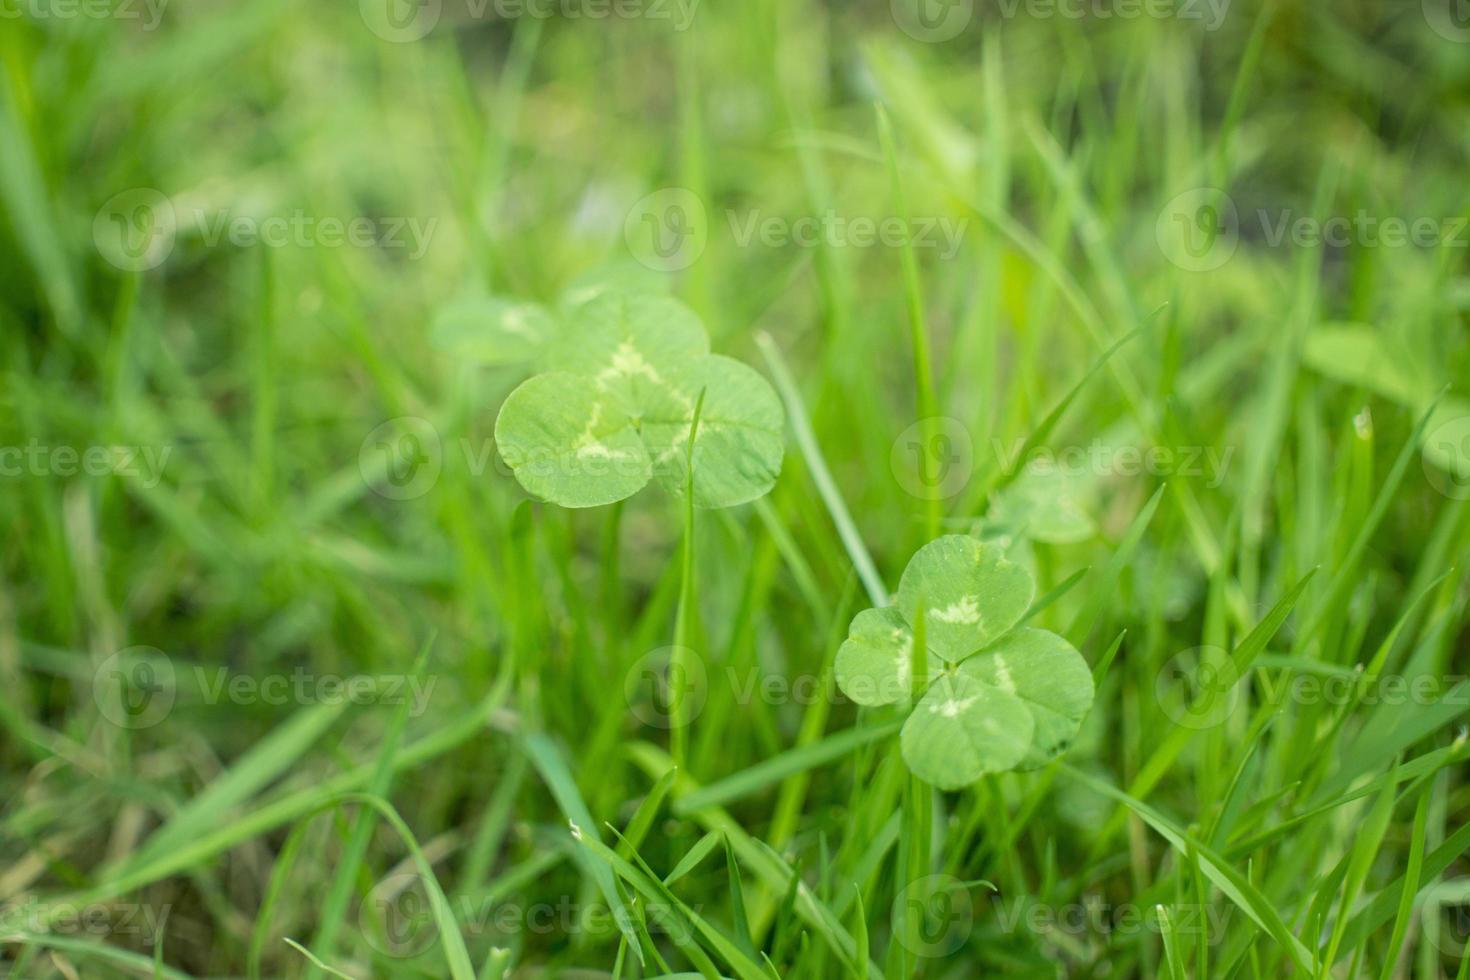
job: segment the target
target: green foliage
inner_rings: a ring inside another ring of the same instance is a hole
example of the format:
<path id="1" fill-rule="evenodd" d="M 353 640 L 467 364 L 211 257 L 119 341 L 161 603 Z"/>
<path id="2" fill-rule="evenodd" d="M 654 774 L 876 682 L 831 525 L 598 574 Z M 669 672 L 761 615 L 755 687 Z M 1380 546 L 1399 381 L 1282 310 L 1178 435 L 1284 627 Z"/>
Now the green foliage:
<path id="1" fill-rule="evenodd" d="M 568 507 L 590 507 L 626 499 L 654 478 L 665 489 L 682 497 L 686 488 L 690 434 L 701 392 L 705 396 L 692 451 L 694 503 L 714 509 L 747 502 L 767 494 L 779 474 L 783 452 L 783 413 L 772 389 L 756 372 L 738 361 L 710 353 L 702 325 L 691 310 L 671 298 L 652 294 L 608 292 L 577 306 L 545 346 L 546 372 L 527 380 L 507 397 L 494 427 L 499 452 L 532 495 Z"/>
<path id="2" fill-rule="evenodd" d="M 1016 628 L 1035 595 L 1032 575 L 995 546 L 968 536 L 948 535 L 927 544 L 912 557 L 901 578 L 896 605 L 859 612 L 838 654 L 835 667 L 838 684 L 853 701 L 870 706 L 907 702 L 913 693 L 922 693 L 901 731 L 903 758 L 916 775 L 939 788 L 954 789 L 970 784 L 985 773 L 1038 767 L 1068 748 L 1093 702 L 1092 677 L 1082 656 L 1060 636 L 1042 629 Z M 913 665 L 931 658 L 915 658 L 915 634 L 924 635 L 926 652 L 939 662 L 928 677 L 915 679 Z"/>

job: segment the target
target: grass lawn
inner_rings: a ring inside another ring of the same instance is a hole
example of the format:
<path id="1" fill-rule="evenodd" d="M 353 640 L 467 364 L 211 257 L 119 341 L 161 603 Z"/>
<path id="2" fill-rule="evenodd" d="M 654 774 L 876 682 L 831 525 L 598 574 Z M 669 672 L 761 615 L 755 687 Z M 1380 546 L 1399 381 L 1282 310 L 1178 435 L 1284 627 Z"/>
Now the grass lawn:
<path id="1" fill-rule="evenodd" d="M 1463 0 L 895 0 L 860 4 L 803 0 L 0 0 L 0 977 L 567 978 L 1470 978 L 1470 625 L 1470 25 Z"/>

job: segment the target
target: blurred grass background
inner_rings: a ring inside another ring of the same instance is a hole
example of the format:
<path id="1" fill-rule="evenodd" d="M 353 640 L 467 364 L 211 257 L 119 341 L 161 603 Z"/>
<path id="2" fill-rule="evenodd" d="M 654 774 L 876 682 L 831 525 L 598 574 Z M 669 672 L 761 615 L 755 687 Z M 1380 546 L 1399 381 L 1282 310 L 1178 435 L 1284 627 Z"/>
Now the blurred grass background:
<path id="1" fill-rule="evenodd" d="M 64 475 L 57 459 L 0 480 L 0 904 L 130 903 L 168 911 L 162 961 L 188 974 L 297 976 L 309 965 L 282 937 L 311 945 L 354 833 L 356 808 L 297 824 L 393 745 L 393 710 L 201 697 L 194 668 L 249 677 L 408 674 L 431 631 L 429 710 L 409 716 L 390 797 L 464 906 L 598 901 L 565 838 L 566 802 L 525 737 L 544 732 L 592 817 L 624 828 L 657 776 L 661 732 L 624 684 L 671 636 L 680 531 L 677 504 L 656 492 L 589 513 L 530 504 L 493 455 L 493 414 L 523 372 L 480 366 L 434 346 L 430 325 L 452 300 L 488 294 L 552 303 L 581 282 L 632 278 L 672 289 L 703 316 L 717 349 L 766 370 L 754 338 L 765 331 L 793 366 L 824 458 L 889 586 L 925 536 L 926 502 L 910 494 L 895 443 L 918 420 L 899 250 L 740 243 L 746 220 L 836 214 L 881 220 L 898 214 L 873 123 L 875 101 L 893 118 L 909 216 L 963 230 L 956 254 L 917 249 L 941 409 L 972 442 L 974 478 L 942 505 L 948 526 L 964 531 L 985 513 L 987 477 L 1118 338 L 1145 327 L 1083 391 L 1049 441 L 1230 450 L 1219 486 L 1182 474 L 1106 475 L 1093 490 L 1098 533 L 1080 544 L 1036 547 L 1042 592 L 1087 569 L 1076 589 L 1042 615 L 1097 662 L 1128 631 L 1070 765 L 1141 796 L 1204 835 L 1222 850 L 1311 811 L 1310 821 L 1229 855 L 1310 948 L 1357 912 L 1340 952 L 1372 976 L 1389 969 L 1395 921 L 1414 927 L 1400 975 L 1451 976 L 1461 957 L 1395 904 L 1415 839 L 1461 874 L 1467 792 L 1454 705 L 1239 712 L 1136 781 L 1173 724 L 1153 691 L 1161 669 L 1183 649 L 1235 645 L 1309 570 L 1320 568 L 1272 654 L 1344 668 L 1367 660 L 1402 614 L 1409 618 L 1388 665 L 1412 676 L 1465 674 L 1465 483 L 1404 449 L 1434 392 L 1469 379 L 1466 169 L 1470 148 L 1470 31 L 1433 2 L 1198 4 L 1200 16 L 1059 17 L 1034 4 L 954 4 L 963 29 L 931 42 L 906 3 L 639 3 L 627 17 L 560 5 L 546 18 L 445 0 L 396 30 L 376 5 L 184 1 L 97 7 L 106 17 L 0 0 L 0 445 L 167 451 L 156 474 Z M 711 669 L 684 776 L 707 784 L 856 722 L 850 704 L 741 697 L 730 676 L 820 677 L 860 600 L 850 563 L 795 443 L 768 503 L 700 516 L 697 648 Z M 1167 976 L 1157 931 L 1112 937 L 1000 928 L 980 896 L 962 947 L 917 963 L 883 954 L 895 881 L 883 841 L 902 790 L 894 754 L 874 745 L 730 804 L 732 825 L 779 851 L 890 976 Z M 991 779 L 940 807 L 934 869 L 1058 906 L 1087 893 L 1121 902 L 1229 905 L 1192 864 L 1095 790 L 1052 771 Z M 356 913 L 406 854 L 398 837 L 379 827 L 349 878 L 345 925 L 317 955 L 353 976 L 443 976 L 443 947 L 389 956 Z M 830 932 L 780 913 L 781 890 L 746 863 L 753 929 L 783 977 L 844 976 Z M 581 924 L 551 930 L 466 928 L 472 959 L 509 947 L 518 969 L 613 968 L 619 936 Z M 106 976 L 149 968 L 65 943 L 102 942 L 152 960 L 156 937 L 115 929 L 100 938 L 62 930 L 0 947 L 16 976 Z M 629 223 L 643 197 L 681 187 L 703 205 L 703 251 L 686 269 L 651 271 Z M 1362 213 L 1461 229 L 1433 247 L 1273 243 L 1277 221 Z M 167 199 L 180 225 L 155 268 L 119 269 L 104 242 L 117 195 L 143 188 Z M 1218 187 L 1236 210 L 1225 260 L 1196 272 L 1165 244 L 1173 200 Z M 108 720 L 114 654 L 143 645 L 163 653 L 178 702 L 144 727 Z M 407 415 L 427 422 L 440 474 L 408 500 L 383 491 L 372 470 L 378 427 Z M 369 220 L 373 245 L 230 243 L 188 216 L 271 218 Z M 1188 946 L 1190 975 L 1284 976 L 1283 948 L 1237 910 L 1223 941 Z M 1350 789 L 1425 755 L 1385 820 L 1362 882 L 1347 867 L 1372 797 L 1347 799 Z M 665 875 L 711 825 L 667 811 L 641 851 Z M 726 870 L 716 859 L 683 879 L 691 906 L 733 930 Z M 1309 338 L 1342 322 L 1366 325 L 1340 357 Z"/>

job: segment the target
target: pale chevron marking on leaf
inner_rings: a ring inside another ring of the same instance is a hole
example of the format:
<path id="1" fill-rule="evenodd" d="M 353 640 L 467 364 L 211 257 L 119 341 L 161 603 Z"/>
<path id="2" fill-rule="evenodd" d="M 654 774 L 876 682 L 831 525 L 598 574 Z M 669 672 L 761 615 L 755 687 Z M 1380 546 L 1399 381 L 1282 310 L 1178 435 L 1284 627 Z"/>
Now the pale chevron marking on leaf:
<path id="1" fill-rule="evenodd" d="M 579 434 L 574 442 L 575 455 L 580 459 L 592 458 L 609 459 L 620 457 L 628 458 L 632 455 L 626 451 L 615 452 L 607 447 L 595 434 L 595 428 L 601 420 L 602 404 L 594 402 L 591 415 L 583 432 Z"/>
<path id="2" fill-rule="evenodd" d="M 614 353 L 609 367 L 603 369 L 597 376 L 596 380 L 600 383 L 622 377 L 631 377 L 637 375 L 643 375 L 656 384 L 663 383 L 661 375 L 629 341 L 623 341 Z"/>
<path id="3" fill-rule="evenodd" d="M 973 595 L 965 595 L 958 603 L 952 603 L 943 609 L 932 611 L 930 614 L 934 620 L 948 624 L 977 624 L 981 619 L 977 597 Z"/>
<path id="4" fill-rule="evenodd" d="M 929 709 L 931 713 L 939 714 L 947 718 L 953 718 L 978 701 L 977 695 L 962 699 L 951 698 L 941 702 L 936 702 L 929 705 Z"/>
<path id="5" fill-rule="evenodd" d="M 898 661 L 896 674 L 900 687 L 907 688 L 911 680 L 912 674 L 912 660 L 913 640 L 912 636 L 902 629 L 896 628 L 892 632 L 892 639 L 898 642 Z"/>
<path id="6" fill-rule="evenodd" d="M 998 688 L 1008 694 L 1017 694 L 1017 688 L 1003 654 L 995 653 L 992 660 L 997 673 L 996 682 Z"/>

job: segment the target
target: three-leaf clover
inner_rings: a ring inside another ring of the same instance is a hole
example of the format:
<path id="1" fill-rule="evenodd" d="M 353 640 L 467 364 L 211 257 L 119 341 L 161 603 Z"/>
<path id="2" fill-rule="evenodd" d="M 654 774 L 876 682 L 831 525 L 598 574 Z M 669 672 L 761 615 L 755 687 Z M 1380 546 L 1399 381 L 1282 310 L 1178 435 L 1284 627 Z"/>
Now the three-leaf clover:
<path id="1" fill-rule="evenodd" d="M 1001 547 L 963 535 L 947 535 L 927 544 L 913 556 L 902 576 L 895 605 L 865 610 L 855 617 L 835 661 L 837 684 L 852 700 L 867 707 L 908 701 L 915 692 L 924 692 L 900 731 L 902 755 L 912 772 L 941 789 L 958 789 L 987 773 L 1040 766 L 1066 749 L 1076 734 L 1095 696 L 1091 673 L 1083 657 L 1063 637 L 1037 628 L 1016 628 L 1035 594 L 1033 576 L 1022 566 L 1006 558 Z M 913 678 L 915 625 L 922 614 L 928 678 Z"/>
<path id="2" fill-rule="evenodd" d="M 758 373 L 738 361 L 710 353 L 707 336 L 696 314 L 669 296 L 607 291 L 570 310 L 564 323 L 546 338 L 542 360 L 548 370 L 525 381 L 508 396 L 495 423 L 498 450 L 525 489 L 536 496 L 567 507 L 590 507 L 625 499 L 653 480 L 680 495 L 686 487 L 690 432 L 695 431 L 692 455 L 694 504 L 701 507 L 724 507 L 750 501 L 768 492 L 779 474 L 783 453 L 783 412 L 775 393 Z M 692 425 L 699 405 L 698 430 Z"/>

